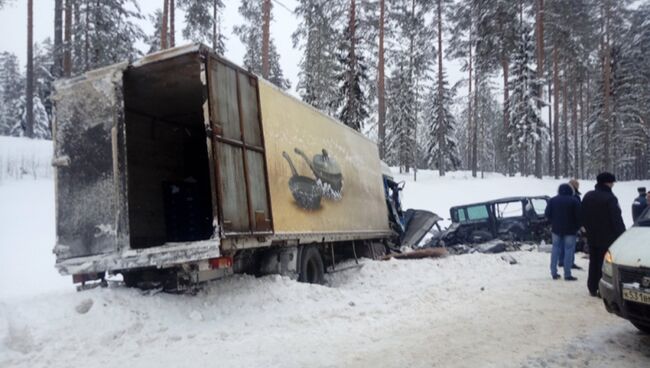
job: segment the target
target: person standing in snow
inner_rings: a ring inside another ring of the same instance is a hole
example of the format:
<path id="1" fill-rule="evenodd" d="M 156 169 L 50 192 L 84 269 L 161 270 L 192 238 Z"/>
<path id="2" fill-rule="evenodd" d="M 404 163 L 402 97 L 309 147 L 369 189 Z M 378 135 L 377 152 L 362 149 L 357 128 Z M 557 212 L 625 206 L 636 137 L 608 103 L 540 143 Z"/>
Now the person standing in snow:
<path id="1" fill-rule="evenodd" d="M 579 191 L 579 183 L 577 179 L 573 178 L 568 183 L 571 188 L 572 188 L 574 197 L 580 202 L 581 200 L 581 194 Z M 563 268 L 565 255 L 564 247 L 560 247 L 560 254 L 558 258 L 558 266 Z M 576 265 L 574 261 L 571 269 L 582 270 L 581 266 Z M 577 240 L 580 235 L 580 228 L 577 233 L 576 243 L 577 245 Z M 575 256 L 575 251 L 574 254 Z"/>
<path id="2" fill-rule="evenodd" d="M 590 293 L 594 297 L 598 296 L 598 286 L 602 273 L 602 268 L 604 257 L 610 245 L 626 230 L 621 215 L 621 210 L 617 198 L 612 192 L 612 188 L 616 180 L 614 175 L 607 172 L 603 172 L 597 176 L 597 183 L 594 190 L 587 193 L 584 197 L 582 202 L 581 215 L 582 223 L 585 228 L 590 249 L 589 256 L 590 257 L 587 287 Z"/>
<path id="3" fill-rule="evenodd" d="M 552 243 L 551 262 L 550 269 L 552 278 L 555 280 L 561 278 L 557 271 L 558 260 L 560 256 L 561 249 L 564 248 L 564 265 L 573 265 L 577 234 L 580 226 L 580 204 L 579 200 L 575 198 L 573 188 L 568 184 L 561 184 L 558 189 L 558 195 L 550 199 L 545 211 L 545 215 L 551 223 L 552 231 Z M 564 279 L 567 281 L 574 281 L 578 279 L 571 275 L 571 267 L 564 267 Z"/>
<path id="4" fill-rule="evenodd" d="M 639 187 L 638 190 L 639 195 L 634 201 L 632 205 L 632 218 L 635 223 L 637 219 L 647 206 L 648 205 L 646 189 L 645 187 Z"/>

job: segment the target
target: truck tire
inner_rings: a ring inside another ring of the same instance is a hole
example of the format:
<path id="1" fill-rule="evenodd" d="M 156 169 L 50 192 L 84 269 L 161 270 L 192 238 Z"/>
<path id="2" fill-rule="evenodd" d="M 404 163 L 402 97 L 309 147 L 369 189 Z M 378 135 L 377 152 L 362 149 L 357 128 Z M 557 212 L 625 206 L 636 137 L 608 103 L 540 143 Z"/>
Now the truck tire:
<path id="1" fill-rule="evenodd" d="M 300 259 L 299 276 L 298 281 L 301 282 L 313 284 L 324 284 L 324 264 L 320 252 L 316 246 L 307 246 L 303 248 Z"/>
<path id="2" fill-rule="evenodd" d="M 642 332 L 646 334 L 650 334 L 650 325 L 648 324 L 643 324 L 636 322 L 632 322 L 633 325 Z"/>

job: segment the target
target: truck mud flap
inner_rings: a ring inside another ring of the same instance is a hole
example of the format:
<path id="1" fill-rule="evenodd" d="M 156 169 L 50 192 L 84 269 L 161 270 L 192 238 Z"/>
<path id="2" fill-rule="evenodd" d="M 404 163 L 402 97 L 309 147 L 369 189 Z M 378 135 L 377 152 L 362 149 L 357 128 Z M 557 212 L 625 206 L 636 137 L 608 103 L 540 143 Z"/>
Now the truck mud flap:
<path id="1" fill-rule="evenodd" d="M 439 216 L 431 212 L 423 210 L 416 210 L 410 209 L 405 212 L 404 218 L 406 223 L 404 232 L 399 239 L 402 246 L 406 246 L 413 247 L 417 246 L 422 239 L 437 222 L 441 220 Z"/>

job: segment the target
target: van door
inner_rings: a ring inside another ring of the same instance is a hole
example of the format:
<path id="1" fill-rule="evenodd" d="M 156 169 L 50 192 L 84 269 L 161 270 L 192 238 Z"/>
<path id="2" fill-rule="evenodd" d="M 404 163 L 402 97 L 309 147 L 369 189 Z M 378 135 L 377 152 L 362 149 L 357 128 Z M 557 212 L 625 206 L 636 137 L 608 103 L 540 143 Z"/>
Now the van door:
<path id="1" fill-rule="evenodd" d="M 55 92 L 54 153 L 56 204 L 56 225 L 57 243 L 55 249 L 58 260 L 76 257 L 109 253 L 128 243 L 125 168 L 125 150 L 122 87 L 122 72 L 127 64 L 120 64 L 92 72 L 76 78 L 57 83 Z"/>
<path id="2" fill-rule="evenodd" d="M 216 182 L 220 225 L 223 235 L 264 234 L 273 231 L 268 186 L 264 144 L 259 106 L 258 80 L 255 76 L 213 57 L 208 57 L 208 85 L 211 123 L 216 171 Z"/>

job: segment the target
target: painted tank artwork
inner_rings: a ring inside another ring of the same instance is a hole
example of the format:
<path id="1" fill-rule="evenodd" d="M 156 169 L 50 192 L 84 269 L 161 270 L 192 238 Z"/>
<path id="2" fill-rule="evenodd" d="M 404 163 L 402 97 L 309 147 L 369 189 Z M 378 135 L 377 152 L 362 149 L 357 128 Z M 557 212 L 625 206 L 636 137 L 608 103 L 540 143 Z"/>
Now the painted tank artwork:
<path id="1" fill-rule="evenodd" d="M 330 200 L 337 201 L 342 199 L 343 179 L 340 167 L 334 158 L 330 157 L 325 149 L 322 149 L 322 154 L 315 154 L 311 160 L 300 148 L 295 148 L 294 152 L 303 158 L 307 165 L 312 171 L 315 178 L 300 175 L 297 171 L 288 153 L 283 151 L 282 154 L 288 163 L 291 170 L 292 175 L 289 180 L 288 185 L 297 206 L 306 210 L 317 210 L 321 208 L 321 200 L 324 198 Z"/>

